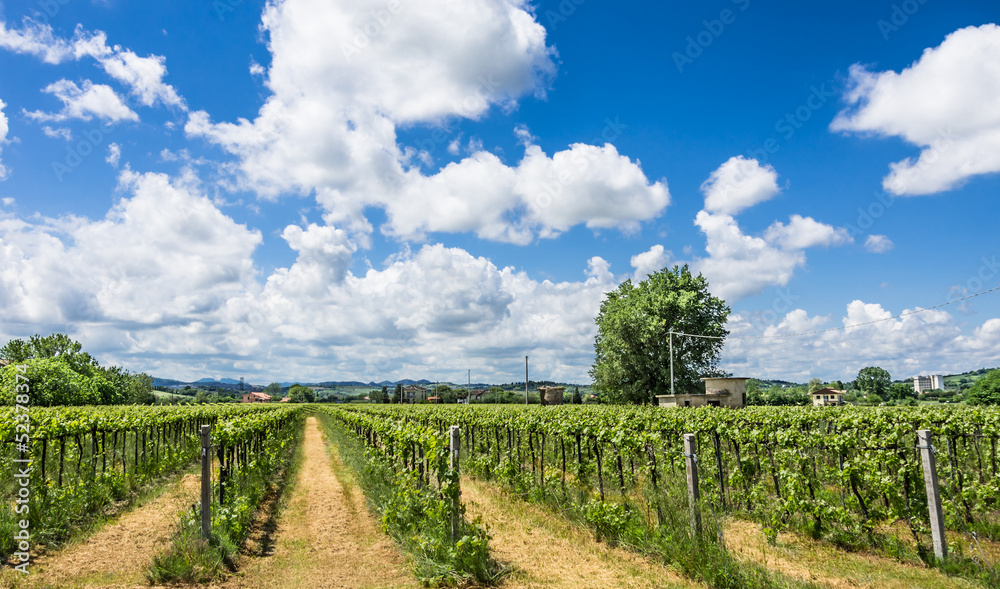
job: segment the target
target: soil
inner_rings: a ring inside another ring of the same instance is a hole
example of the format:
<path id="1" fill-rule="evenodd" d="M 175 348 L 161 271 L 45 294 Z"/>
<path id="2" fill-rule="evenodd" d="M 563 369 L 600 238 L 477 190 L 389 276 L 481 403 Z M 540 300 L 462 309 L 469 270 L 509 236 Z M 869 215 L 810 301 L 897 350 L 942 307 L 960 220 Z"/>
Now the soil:
<path id="1" fill-rule="evenodd" d="M 302 446 L 303 458 L 287 507 L 282 513 L 274 537 L 271 555 L 246 559 L 241 565 L 241 570 L 220 586 L 228 588 L 337 588 L 420 587 L 393 541 L 382 532 L 380 525 L 367 509 L 364 497 L 356 486 L 342 482 L 335 471 L 344 471 L 335 452 L 329 455 L 316 417 L 308 417 Z"/>
<path id="2" fill-rule="evenodd" d="M 199 475 L 187 474 L 169 486 L 155 499 L 108 522 L 97 532 L 56 552 L 40 555 L 32 562 L 29 576 L 5 570 L 0 578 L 0 582 L 18 587 L 150 587 L 144 576 L 153 555 L 166 547 L 175 529 L 181 513 L 197 502 L 200 485 Z"/>
<path id="3" fill-rule="evenodd" d="M 462 497 L 469 517 L 481 517 L 489 528 L 491 552 L 498 561 L 512 568 L 512 572 L 498 585 L 502 589 L 556 588 L 581 588 L 704 587 L 679 575 L 676 571 L 633 553 L 597 542 L 590 532 L 577 527 L 559 516 L 513 497 L 490 484 L 463 477 L 462 482 Z"/>

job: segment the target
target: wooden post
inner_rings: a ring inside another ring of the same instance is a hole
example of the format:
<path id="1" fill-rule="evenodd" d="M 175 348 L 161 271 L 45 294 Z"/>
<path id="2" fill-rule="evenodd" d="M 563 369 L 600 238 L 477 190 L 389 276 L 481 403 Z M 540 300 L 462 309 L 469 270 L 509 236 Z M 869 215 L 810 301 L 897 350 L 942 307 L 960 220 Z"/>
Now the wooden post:
<path id="1" fill-rule="evenodd" d="M 947 544 L 945 536 L 943 513 L 939 491 L 931 430 L 918 430 L 918 443 L 917 448 L 921 450 L 923 472 L 925 481 L 934 553 L 937 559 L 942 560 L 947 557 Z"/>
<path id="2" fill-rule="evenodd" d="M 211 530 L 211 463 L 212 459 L 211 450 L 211 425 L 203 425 L 200 430 L 202 467 L 201 478 L 201 518 L 202 536 L 206 539 L 210 538 Z"/>
<path id="3" fill-rule="evenodd" d="M 692 534 L 696 541 L 701 537 L 701 521 L 700 512 L 698 504 L 699 500 L 699 493 L 698 470 L 696 452 L 696 436 L 693 434 L 683 434 L 688 490 L 689 508 L 691 522 Z"/>
<path id="4" fill-rule="evenodd" d="M 450 427 L 450 461 L 449 466 L 455 485 L 459 485 L 459 464 L 460 442 L 460 426 L 454 425 Z M 452 496 L 451 517 L 451 534 L 452 542 L 456 542 L 458 537 L 459 527 L 459 492 Z"/>

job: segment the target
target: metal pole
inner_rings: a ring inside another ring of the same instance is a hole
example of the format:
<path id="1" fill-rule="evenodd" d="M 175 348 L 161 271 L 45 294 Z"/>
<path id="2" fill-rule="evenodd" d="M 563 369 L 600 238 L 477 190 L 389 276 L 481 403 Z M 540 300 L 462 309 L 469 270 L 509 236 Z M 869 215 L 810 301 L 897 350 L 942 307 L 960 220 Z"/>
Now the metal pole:
<path id="1" fill-rule="evenodd" d="M 203 538 L 210 539 L 211 529 L 211 463 L 212 459 L 211 452 L 211 425 L 202 425 L 200 432 L 202 454 L 201 491 L 201 525 Z"/>
<path id="2" fill-rule="evenodd" d="M 460 441 L 460 426 L 454 425 L 449 428 L 450 455 L 449 468 L 455 479 L 456 484 L 459 484 L 459 463 Z M 457 494 L 452 497 L 451 514 L 451 537 L 453 542 L 457 541 L 459 528 L 459 505 Z"/>
<path id="3" fill-rule="evenodd" d="M 669 334 L 669 344 L 670 366 L 670 376 L 671 386 L 670 391 L 671 395 L 674 395 L 674 374 L 673 351 L 672 338 L 673 332 L 671 327 Z"/>
<path id="4" fill-rule="evenodd" d="M 526 354 L 525 359 L 525 404 L 528 405 L 528 357 Z"/>

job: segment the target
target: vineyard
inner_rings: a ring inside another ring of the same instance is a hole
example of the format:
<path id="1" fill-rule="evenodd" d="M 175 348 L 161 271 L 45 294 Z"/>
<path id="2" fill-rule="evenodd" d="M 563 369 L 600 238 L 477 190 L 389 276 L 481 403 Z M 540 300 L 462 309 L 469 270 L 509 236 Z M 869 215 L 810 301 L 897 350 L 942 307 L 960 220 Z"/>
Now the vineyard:
<path id="1" fill-rule="evenodd" d="M 0 438 L 7 442 L 1 465 L 4 503 L 0 517 L 0 555 L 7 557 L 18 550 L 14 539 L 19 520 L 27 520 L 34 542 L 57 544 L 69 537 L 74 529 L 93 520 L 106 505 L 125 499 L 150 480 L 190 465 L 200 456 L 199 429 L 202 425 L 212 425 L 213 443 L 222 466 L 214 495 L 216 520 L 220 527 L 238 537 L 257 504 L 260 491 L 249 484 L 260 472 L 275 468 L 279 452 L 301 422 L 299 408 L 224 405 L 184 407 L 63 407 L 30 409 L 30 420 L 19 419 L 14 408 L 0 408 Z M 15 475 L 30 463 L 30 501 L 23 505 L 12 502 L 22 487 Z"/>
<path id="2" fill-rule="evenodd" d="M 680 511 L 677 501 L 684 501 L 685 457 L 694 458 L 699 463 L 701 511 L 714 520 L 728 514 L 760 522 L 772 537 L 782 530 L 793 529 L 851 550 L 875 548 L 902 556 L 908 547 L 930 563 L 928 502 L 918 452 L 917 430 L 932 431 L 946 528 L 962 538 L 952 548 L 977 566 L 987 566 L 978 541 L 1000 541 L 1000 477 L 997 473 L 997 440 L 1000 435 L 1000 412 L 994 409 L 832 408 L 718 410 L 713 408 L 667 410 L 636 407 L 404 407 L 376 405 L 334 409 L 377 454 L 429 481 L 428 472 L 440 479 L 442 439 L 449 426 L 459 425 L 464 441 L 463 466 L 480 477 L 501 483 L 522 496 L 563 509 L 570 508 L 591 525 L 600 539 L 641 545 L 641 540 L 628 535 L 659 530 Z M 683 434 L 695 434 L 697 455 L 685 455 Z"/>
<path id="3" fill-rule="evenodd" d="M 751 408 L 735 410 L 609 406 L 405 406 L 377 405 L 227 405 L 180 407 L 32 408 L 29 420 L 20 420 L 15 409 L 4 409 L 0 429 L 6 444 L 2 465 L 5 503 L 1 516 L 3 557 L 16 564 L 18 522 L 26 517 L 34 544 L 59 545 L 140 489 L 173 473 L 192 470 L 200 455 L 199 428 L 211 425 L 211 548 L 230 573 L 254 526 L 281 494 L 274 481 L 286 479 L 303 431 L 312 431 L 311 469 L 322 468 L 315 461 L 344 461 L 336 477 L 355 476 L 382 528 L 408 555 L 416 578 L 435 584 L 503 584 L 511 569 L 499 559 L 490 522 L 470 516 L 463 485 L 470 484 L 478 500 L 492 486 L 586 528 L 602 545 L 622 547 L 680 573 L 690 581 L 713 587 L 797 587 L 761 564 L 737 560 L 727 545 L 727 521 L 753 522 L 773 544 L 779 535 L 791 531 L 840 551 L 863 551 L 993 585 L 1000 537 L 1000 478 L 997 468 L 1000 410 L 981 408 Z M 204 548 L 197 505 L 175 519 L 176 534 L 167 549 L 151 558 L 149 581 L 177 581 L 174 570 Z M 950 555 L 946 562 L 934 558 L 918 430 L 930 430 Z M 19 511 L 19 477 L 28 463 L 29 512 Z M 696 466 L 698 500 L 689 502 L 691 465 Z M 323 454 L 317 420 L 338 458 Z M 218 579 L 219 570 L 205 576 L 183 577 L 190 583 Z"/>

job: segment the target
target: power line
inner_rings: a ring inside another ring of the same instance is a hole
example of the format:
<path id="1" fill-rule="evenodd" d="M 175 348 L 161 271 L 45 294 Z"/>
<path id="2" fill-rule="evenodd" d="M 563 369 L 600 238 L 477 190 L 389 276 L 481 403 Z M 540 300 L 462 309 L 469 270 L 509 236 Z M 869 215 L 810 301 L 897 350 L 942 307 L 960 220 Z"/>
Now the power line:
<path id="1" fill-rule="evenodd" d="M 929 307 L 919 309 L 880 319 L 849 325 L 799 333 L 758 336 L 750 336 L 730 337 L 729 340 L 742 340 L 773 339 L 794 337 L 817 334 L 854 328 L 873 324 L 900 318 L 935 309 L 967 300 L 992 292 L 1000 290 L 999 286 L 957 299 Z M 690 334 L 674 331 L 672 334 L 707 339 L 728 339 L 722 336 L 710 336 L 695 334 Z"/>

